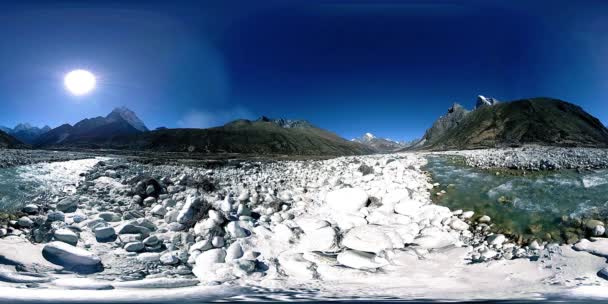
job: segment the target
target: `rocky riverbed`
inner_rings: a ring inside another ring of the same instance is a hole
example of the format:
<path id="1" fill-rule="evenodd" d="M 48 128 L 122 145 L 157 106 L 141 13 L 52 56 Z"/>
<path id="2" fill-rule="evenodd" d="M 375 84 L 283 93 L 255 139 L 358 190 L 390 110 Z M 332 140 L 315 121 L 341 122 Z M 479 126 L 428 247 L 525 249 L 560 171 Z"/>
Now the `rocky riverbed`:
<path id="1" fill-rule="evenodd" d="M 548 170 L 573 169 L 597 169 L 608 168 L 608 149 L 588 148 L 571 148 L 539 146 L 523 146 L 525 147 L 513 148 L 471 150 L 435 152 L 431 154 L 462 156 L 465 163 L 469 166 L 487 169 L 500 168 L 531 171 Z"/>
<path id="2" fill-rule="evenodd" d="M 466 210 L 453 210 L 431 203 L 430 191 L 434 186 L 422 168 L 427 162 L 422 154 L 404 153 L 302 161 L 244 161 L 211 168 L 176 165 L 147 164 L 116 158 L 99 161 L 83 175 L 75 193 L 55 196 L 36 204 L 27 204 L 19 214 L 0 228 L 0 287 L 34 289 L 38 299 L 47 293 L 55 299 L 65 300 L 70 298 L 52 291 L 65 289 L 94 289 L 99 291 L 75 294 L 78 300 L 99 299 L 107 289 L 119 296 L 131 295 L 128 290 L 178 290 L 185 295 L 209 296 L 217 284 L 225 287 L 216 299 L 278 299 L 285 296 L 317 300 L 355 297 L 459 299 L 486 298 L 525 298 L 561 293 L 577 286 L 608 286 L 598 273 L 605 265 L 608 249 L 605 239 L 583 240 L 573 247 L 536 241 L 520 246 L 503 235 L 491 233 L 492 218 Z M 6 288 L 0 295 L 4 300 L 31 299 L 30 295 L 16 293 Z M 167 291 L 164 295 L 174 297 L 177 292 Z"/>

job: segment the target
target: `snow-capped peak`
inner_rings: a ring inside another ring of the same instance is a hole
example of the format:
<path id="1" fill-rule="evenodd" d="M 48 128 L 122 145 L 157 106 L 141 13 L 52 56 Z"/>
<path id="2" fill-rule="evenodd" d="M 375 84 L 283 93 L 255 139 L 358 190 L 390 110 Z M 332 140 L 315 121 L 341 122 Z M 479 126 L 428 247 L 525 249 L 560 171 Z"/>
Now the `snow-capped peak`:
<path id="1" fill-rule="evenodd" d="M 369 139 L 372 139 L 376 137 L 371 133 L 365 133 L 365 137 Z"/>

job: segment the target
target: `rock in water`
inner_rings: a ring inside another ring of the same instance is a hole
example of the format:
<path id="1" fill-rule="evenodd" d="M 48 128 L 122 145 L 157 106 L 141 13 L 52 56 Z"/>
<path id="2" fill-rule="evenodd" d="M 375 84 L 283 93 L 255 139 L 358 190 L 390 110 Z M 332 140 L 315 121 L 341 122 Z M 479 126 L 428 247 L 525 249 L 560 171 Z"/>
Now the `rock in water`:
<path id="1" fill-rule="evenodd" d="M 92 253 L 83 249 L 58 241 L 53 241 L 44 246 L 42 253 L 44 258 L 53 263 L 64 267 L 69 270 L 81 273 L 91 273 L 103 270 L 103 267 L 100 258 Z"/>
<path id="2" fill-rule="evenodd" d="M 328 207 L 336 211 L 349 213 L 353 213 L 358 211 L 362 208 L 366 206 L 369 197 L 365 191 L 359 188 L 345 188 L 332 191 L 327 194 L 325 199 Z"/>

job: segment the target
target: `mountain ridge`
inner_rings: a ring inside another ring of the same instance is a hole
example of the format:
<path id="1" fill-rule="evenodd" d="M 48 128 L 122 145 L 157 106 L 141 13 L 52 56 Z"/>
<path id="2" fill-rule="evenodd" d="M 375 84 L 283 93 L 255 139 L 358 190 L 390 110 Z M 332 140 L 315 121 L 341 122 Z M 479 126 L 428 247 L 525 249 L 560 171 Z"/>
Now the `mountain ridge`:
<path id="1" fill-rule="evenodd" d="M 544 97 L 536 97 L 481 106 L 474 110 L 452 118 L 449 126 L 434 136 L 426 136 L 416 149 L 439 150 L 488 148 L 514 146 L 518 146 L 526 144 L 535 144 L 555 146 L 608 147 L 608 129 L 596 118 L 584 111 L 581 107 L 571 103 L 557 99 Z M 443 120 L 447 116 L 442 116 L 433 125 L 426 134 Z"/>

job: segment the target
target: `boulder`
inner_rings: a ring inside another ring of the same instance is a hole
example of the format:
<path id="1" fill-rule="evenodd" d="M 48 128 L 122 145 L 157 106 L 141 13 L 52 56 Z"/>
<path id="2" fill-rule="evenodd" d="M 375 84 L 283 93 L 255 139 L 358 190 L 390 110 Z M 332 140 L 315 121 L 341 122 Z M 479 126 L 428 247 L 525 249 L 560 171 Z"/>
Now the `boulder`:
<path id="1" fill-rule="evenodd" d="M 353 213 L 366 206 L 369 198 L 366 192 L 359 188 L 344 188 L 336 190 L 327 193 L 325 199 L 328 207 L 333 210 L 338 212 Z"/>
<path id="2" fill-rule="evenodd" d="M 386 259 L 378 257 L 372 253 L 364 252 L 353 250 L 347 250 L 337 255 L 337 261 L 343 265 L 351 268 L 368 270 L 375 269 L 388 265 L 388 261 Z"/>
<path id="3" fill-rule="evenodd" d="M 229 262 L 233 261 L 242 257 L 244 253 L 241 245 L 237 242 L 236 242 L 232 244 L 226 249 L 226 253 L 225 262 Z"/>
<path id="4" fill-rule="evenodd" d="M 71 230 L 66 228 L 63 228 L 56 230 L 53 235 L 56 240 L 70 244 L 75 246 L 78 242 L 78 235 Z"/>
<path id="5" fill-rule="evenodd" d="M 102 240 L 109 240 L 115 237 L 116 236 L 116 232 L 114 228 L 110 226 L 103 226 L 99 227 L 96 227 L 94 230 L 95 235 L 98 241 Z"/>
<path id="6" fill-rule="evenodd" d="M 208 210 L 210 205 L 203 201 L 202 198 L 193 196 L 188 196 L 184 205 L 180 210 L 178 214 L 176 219 L 178 223 L 186 225 L 194 224 L 198 220 L 197 215 L 202 214 Z"/>
<path id="7" fill-rule="evenodd" d="M 91 273 L 101 271 L 103 268 L 100 258 L 94 254 L 90 252 L 63 242 L 54 241 L 45 245 L 42 252 L 44 258 L 52 263 L 63 266 L 66 269 L 81 273 Z"/>
<path id="8" fill-rule="evenodd" d="M 59 211 L 67 213 L 74 212 L 76 211 L 78 206 L 78 202 L 76 198 L 72 197 L 68 197 L 61 200 L 57 203 L 56 208 Z"/>
<path id="9" fill-rule="evenodd" d="M 301 241 L 301 244 L 304 250 L 310 251 L 333 252 L 338 251 L 337 240 L 338 236 L 336 232 L 332 227 L 327 226 L 319 229 L 313 230 L 308 230 Z"/>
<path id="10" fill-rule="evenodd" d="M 365 225 L 363 226 L 355 227 L 347 232 L 342 239 L 342 245 L 348 248 L 355 250 L 366 252 L 378 253 L 384 250 L 393 248 L 393 243 L 389 236 L 380 228 L 374 225 Z"/>

